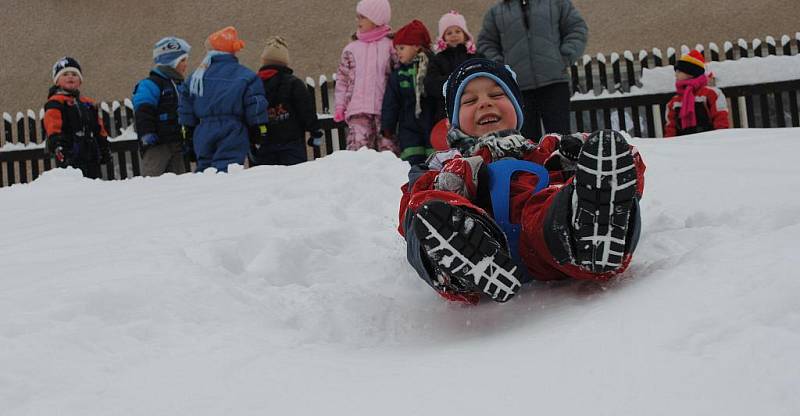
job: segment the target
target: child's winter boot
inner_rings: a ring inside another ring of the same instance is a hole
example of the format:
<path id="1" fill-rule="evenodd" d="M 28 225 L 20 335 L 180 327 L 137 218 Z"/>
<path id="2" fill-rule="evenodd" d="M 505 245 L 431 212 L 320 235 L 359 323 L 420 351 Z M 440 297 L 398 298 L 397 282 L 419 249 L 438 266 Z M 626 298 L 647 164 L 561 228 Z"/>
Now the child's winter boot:
<path id="1" fill-rule="evenodd" d="M 442 201 L 430 201 L 421 206 L 416 213 L 412 225 L 425 253 L 438 274 L 443 274 L 451 286 L 461 289 L 461 293 L 467 293 L 471 290 L 485 293 L 498 302 L 508 301 L 521 288 L 522 273 L 510 257 L 505 238 L 492 219 L 464 208 L 454 206 Z"/>
<path id="2" fill-rule="evenodd" d="M 629 223 L 632 217 L 631 211 L 637 208 L 635 199 L 637 178 L 631 147 L 622 133 L 611 130 L 602 130 L 592 134 L 581 149 L 574 181 L 574 192 L 571 196 L 572 214 L 570 222 L 573 230 L 574 254 L 575 264 L 597 273 L 601 273 L 616 270 L 621 266 L 625 255 L 629 250 L 632 236 L 629 230 Z"/>

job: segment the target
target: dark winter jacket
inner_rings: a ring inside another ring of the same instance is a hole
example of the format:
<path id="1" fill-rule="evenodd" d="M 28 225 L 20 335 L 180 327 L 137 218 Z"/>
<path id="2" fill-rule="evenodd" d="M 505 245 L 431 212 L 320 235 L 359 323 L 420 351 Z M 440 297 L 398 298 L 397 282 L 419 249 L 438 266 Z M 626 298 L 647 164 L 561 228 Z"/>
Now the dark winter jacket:
<path id="1" fill-rule="evenodd" d="M 381 116 L 381 123 L 382 131 L 397 135 L 398 140 L 401 151 L 401 159 L 405 160 L 423 158 L 432 150 L 429 137 L 433 124 L 433 118 L 436 108 L 436 97 L 427 97 L 422 86 L 421 103 L 421 113 L 416 116 L 416 95 L 415 88 L 418 65 L 417 61 L 410 64 L 401 65 L 390 74 L 384 95 Z"/>
<path id="2" fill-rule="evenodd" d="M 157 67 L 151 70 L 149 77 L 136 84 L 133 93 L 133 101 L 137 134 L 141 138 L 148 134 L 155 134 L 159 139 L 158 144 L 182 141 L 181 128 L 178 119 L 179 87 L 183 81 L 179 74 L 167 72 Z"/>
<path id="3" fill-rule="evenodd" d="M 319 133 L 320 126 L 314 106 L 314 98 L 309 92 L 305 83 L 294 75 L 292 69 L 285 66 L 270 65 L 262 67 L 257 74 L 262 81 L 269 105 L 268 110 L 268 126 L 267 141 L 271 144 L 284 144 L 292 142 L 297 142 L 305 144 L 305 132 Z"/>
<path id="4" fill-rule="evenodd" d="M 446 118 L 446 110 L 444 98 L 442 91 L 443 87 L 451 73 L 460 65 L 465 61 L 472 58 L 481 57 L 478 53 L 472 54 L 468 53 L 465 45 L 459 45 L 455 47 L 449 47 L 436 54 L 431 60 L 425 80 L 425 90 L 428 97 L 435 97 L 437 101 L 437 106 L 433 120 L 434 124 L 440 120 Z"/>
<path id="5" fill-rule="evenodd" d="M 106 130 L 99 115 L 97 106 L 91 98 L 81 96 L 78 91 L 66 91 L 54 86 L 50 90 L 45 108 L 44 125 L 47 137 L 47 147 L 52 153 L 58 147 L 63 148 L 62 152 L 66 159 L 57 164 L 61 167 L 70 166 L 83 169 L 92 166 L 98 175 L 90 175 L 84 170 L 85 175 L 91 177 L 99 177 L 99 165 L 109 161 L 110 157 Z"/>
<path id="6" fill-rule="evenodd" d="M 194 150 L 197 156 L 197 170 L 201 171 L 211 166 L 225 172 L 229 163 L 244 163 L 250 147 L 248 130 L 267 123 L 267 104 L 261 80 L 254 72 L 239 64 L 235 55 L 226 54 L 213 57 L 210 65 L 204 75 L 204 92 L 202 96 L 197 96 L 190 93 L 190 76 L 181 88 L 181 99 L 179 105 L 179 124 L 189 127 L 195 127 L 193 137 Z"/>
<path id="7" fill-rule="evenodd" d="M 523 91 L 535 89 L 559 82 L 568 82 L 567 67 L 583 54 L 588 37 L 588 26 L 570 0 L 504 0 L 494 5 L 485 15 L 477 46 L 479 52 L 489 59 L 507 64 L 516 72 L 518 84 Z"/>

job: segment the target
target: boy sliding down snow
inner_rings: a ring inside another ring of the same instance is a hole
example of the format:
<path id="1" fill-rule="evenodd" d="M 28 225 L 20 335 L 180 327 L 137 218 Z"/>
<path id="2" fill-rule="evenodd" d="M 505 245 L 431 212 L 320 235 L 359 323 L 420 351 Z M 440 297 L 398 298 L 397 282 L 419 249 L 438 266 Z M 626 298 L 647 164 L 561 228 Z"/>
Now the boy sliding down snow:
<path id="1" fill-rule="evenodd" d="M 518 133 L 523 121 L 520 92 L 511 69 L 486 59 L 469 59 L 452 73 L 445 87 L 446 106 L 451 127 L 447 138 L 452 150 L 433 154 L 425 166 L 412 168 L 400 205 L 400 233 L 406 238 L 409 261 L 421 277 L 445 299 L 475 304 L 483 292 L 499 303 L 507 301 L 530 279 L 549 280 L 572 278 L 604 281 L 625 270 L 629 264 L 640 233 L 639 201 L 643 191 L 645 167 L 638 153 L 619 132 L 607 130 L 590 135 L 544 136 L 538 146 Z M 489 165 L 504 159 L 532 162 L 549 167 L 550 171 L 544 179 L 530 173 L 505 172 L 508 185 L 496 185 L 503 180 L 502 164 Z M 518 235 L 506 235 L 495 220 L 506 213 L 511 224 L 518 224 Z M 537 182 L 549 178 L 550 185 L 535 193 Z"/>

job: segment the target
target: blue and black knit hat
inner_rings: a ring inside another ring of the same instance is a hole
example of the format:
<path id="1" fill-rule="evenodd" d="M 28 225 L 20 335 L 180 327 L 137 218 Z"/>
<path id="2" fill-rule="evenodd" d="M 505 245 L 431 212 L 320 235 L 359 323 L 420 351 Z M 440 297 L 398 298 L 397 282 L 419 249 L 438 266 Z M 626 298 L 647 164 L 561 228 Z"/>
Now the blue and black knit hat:
<path id="1" fill-rule="evenodd" d="M 176 67 L 180 60 L 189 54 L 191 47 L 185 40 L 175 37 L 165 37 L 160 40 L 154 45 L 153 52 L 153 60 L 156 65 L 163 65 L 172 67 Z"/>
<path id="2" fill-rule="evenodd" d="M 522 95 L 516 80 L 516 75 L 509 66 L 498 63 L 491 60 L 479 58 L 474 58 L 466 61 L 451 73 L 443 88 L 443 94 L 445 98 L 448 117 L 452 128 L 459 128 L 459 105 L 463 92 L 467 84 L 472 80 L 479 77 L 487 77 L 496 82 L 504 91 L 516 110 L 517 122 L 516 130 L 520 130 L 523 124 L 524 119 L 521 105 L 522 101 Z"/>

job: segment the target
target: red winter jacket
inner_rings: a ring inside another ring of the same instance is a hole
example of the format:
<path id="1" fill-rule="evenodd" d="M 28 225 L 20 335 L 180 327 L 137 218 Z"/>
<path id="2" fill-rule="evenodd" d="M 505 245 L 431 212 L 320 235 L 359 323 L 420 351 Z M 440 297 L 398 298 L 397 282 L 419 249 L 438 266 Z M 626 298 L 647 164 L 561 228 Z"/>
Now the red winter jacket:
<path id="1" fill-rule="evenodd" d="M 730 128 L 728 105 L 725 95 L 718 88 L 705 86 L 698 91 L 695 95 L 695 111 L 697 120 L 697 124 L 694 128 L 682 129 L 680 119 L 681 101 L 682 98 L 680 94 L 676 94 L 668 103 L 665 117 L 666 121 L 664 129 L 664 137 L 671 137 L 697 133 L 714 130 Z"/>

